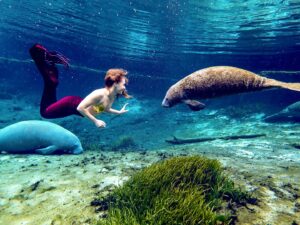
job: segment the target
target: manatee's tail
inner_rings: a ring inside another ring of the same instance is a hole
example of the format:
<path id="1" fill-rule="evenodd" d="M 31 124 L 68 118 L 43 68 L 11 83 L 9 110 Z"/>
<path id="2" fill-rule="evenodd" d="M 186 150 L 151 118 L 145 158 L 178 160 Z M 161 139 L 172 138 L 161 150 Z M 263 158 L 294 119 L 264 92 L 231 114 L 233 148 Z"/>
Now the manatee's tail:
<path id="1" fill-rule="evenodd" d="M 300 83 L 290 83 L 278 81 L 273 79 L 269 79 L 268 84 L 268 85 L 275 87 L 283 88 L 295 91 L 299 91 L 300 93 Z"/>
<path id="2" fill-rule="evenodd" d="M 299 91 L 300 93 L 300 83 L 283 83 L 281 87 L 284 88 L 295 91 Z"/>

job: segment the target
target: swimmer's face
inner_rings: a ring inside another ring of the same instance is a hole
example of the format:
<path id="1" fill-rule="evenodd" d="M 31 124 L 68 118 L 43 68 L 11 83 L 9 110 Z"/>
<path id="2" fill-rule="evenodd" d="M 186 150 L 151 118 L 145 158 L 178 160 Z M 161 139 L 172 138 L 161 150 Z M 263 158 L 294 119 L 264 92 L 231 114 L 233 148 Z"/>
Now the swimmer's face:
<path id="1" fill-rule="evenodd" d="M 122 94 L 126 89 L 125 84 L 126 86 L 126 81 L 124 77 L 122 77 L 120 82 L 114 84 L 117 92 L 118 94 Z"/>

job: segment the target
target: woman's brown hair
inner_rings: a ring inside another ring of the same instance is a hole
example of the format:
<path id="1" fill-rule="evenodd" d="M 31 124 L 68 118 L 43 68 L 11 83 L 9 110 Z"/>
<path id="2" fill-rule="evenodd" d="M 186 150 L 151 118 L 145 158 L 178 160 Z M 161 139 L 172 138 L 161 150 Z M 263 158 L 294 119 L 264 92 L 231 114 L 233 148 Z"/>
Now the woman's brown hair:
<path id="1" fill-rule="evenodd" d="M 114 83 L 118 83 L 121 82 L 122 78 L 124 77 L 126 84 L 128 83 L 128 78 L 126 76 L 128 72 L 126 70 L 122 69 L 109 69 L 106 73 L 106 75 L 104 79 L 105 83 L 105 87 L 109 87 L 108 88 L 112 87 Z M 129 96 L 126 90 L 121 94 L 126 98 L 131 98 L 130 94 Z"/>

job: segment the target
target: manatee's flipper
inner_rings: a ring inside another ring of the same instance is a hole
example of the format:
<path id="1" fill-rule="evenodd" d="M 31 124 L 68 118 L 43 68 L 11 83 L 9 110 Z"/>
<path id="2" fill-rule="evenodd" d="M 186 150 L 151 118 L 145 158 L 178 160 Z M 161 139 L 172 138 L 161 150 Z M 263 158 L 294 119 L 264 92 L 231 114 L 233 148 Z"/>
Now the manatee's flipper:
<path id="1" fill-rule="evenodd" d="M 56 146 L 54 145 L 49 146 L 44 148 L 36 149 L 35 151 L 36 153 L 46 155 L 51 154 L 58 150 Z"/>
<path id="2" fill-rule="evenodd" d="M 185 100 L 184 103 L 187 104 L 187 105 L 191 110 L 196 111 L 197 111 L 201 110 L 205 108 L 205 104 L 204 104 L 200 102 L 195 100 L 192 100 L 188 99 L 190 100 Z"/>

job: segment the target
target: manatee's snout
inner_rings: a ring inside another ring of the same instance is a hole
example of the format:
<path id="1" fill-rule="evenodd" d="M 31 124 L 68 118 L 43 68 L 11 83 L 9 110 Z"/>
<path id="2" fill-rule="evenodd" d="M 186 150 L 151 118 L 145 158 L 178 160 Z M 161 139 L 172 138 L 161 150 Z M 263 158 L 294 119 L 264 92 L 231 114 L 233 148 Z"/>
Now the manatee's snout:
<path id="1" fill-rule="evenodd" d="M 164 98 L 166 99 L 163 99 L 162 103 L 162 107 L 170 108 L 168 107 L 170 107 L 170 103 L 169 103 L 168 99 Z"/>
<path id="2" fill-rule="evenodd" d="M 80 142 L 79 141 L 78 139 L 77 143 L 71 146 L 69 146 L 67 147 L 68 151 L 67 149 L 66 153 L 71 154 L 80 154 L 84 152 L 82 151 L 84 151 Z"/>
<path id="3" fill-rule="evenodd" d="M 78 147 L 72 151 L 72 154 L 81 154 L 83 151 L 82 147 L 80 146 Z"/>

